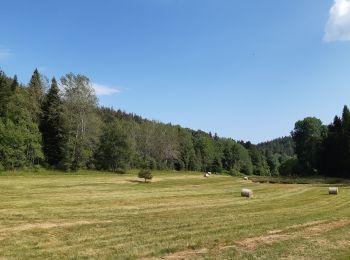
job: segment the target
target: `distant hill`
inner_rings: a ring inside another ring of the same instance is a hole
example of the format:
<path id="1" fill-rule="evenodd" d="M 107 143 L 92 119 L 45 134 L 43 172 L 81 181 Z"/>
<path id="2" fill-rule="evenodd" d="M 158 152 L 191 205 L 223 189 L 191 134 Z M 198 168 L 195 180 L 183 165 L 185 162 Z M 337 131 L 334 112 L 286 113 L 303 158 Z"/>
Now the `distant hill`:
<path id="1" fill-rule="evenodd" d="M 259 143 L 257 146 L 261 149 L 270 152 L 274 154 L 284 154 L 291 157 L 295 155 L 294 147 L 294 143 L 292 137 L 288 136 L 284 137 L 283 137 L 275 139 L 271 141 Z"/>

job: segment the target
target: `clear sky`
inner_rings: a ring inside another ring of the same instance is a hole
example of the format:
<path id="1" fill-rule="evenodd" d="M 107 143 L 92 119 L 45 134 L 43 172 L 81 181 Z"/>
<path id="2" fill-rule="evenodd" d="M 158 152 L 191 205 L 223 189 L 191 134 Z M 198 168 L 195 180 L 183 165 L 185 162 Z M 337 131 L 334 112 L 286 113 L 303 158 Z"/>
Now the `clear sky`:
<path id="1" fill-rule="evenodd" d="M 309 116 L 319 117 L 324 123 L 330 123 L 335 115 L 340 113 L 344 104 L 350 105 L 350 0 L 148 0 L 65 0 L 56 1 L 38 0 L 34 1 L 3 0 L 0 9 L 0 67 L 9 75 L 17 74 L 21 82 L 27 83 L 35 67 L 49 78 L 54 75 L 58 78 L 69 72 L 83 74 L 89 77 L 97 89 L 101 105 L 117 108 L 138 114 L 147 118 L 217 133 L 221 136 L 258 142 L 290 134 L 296 120 Z"/>

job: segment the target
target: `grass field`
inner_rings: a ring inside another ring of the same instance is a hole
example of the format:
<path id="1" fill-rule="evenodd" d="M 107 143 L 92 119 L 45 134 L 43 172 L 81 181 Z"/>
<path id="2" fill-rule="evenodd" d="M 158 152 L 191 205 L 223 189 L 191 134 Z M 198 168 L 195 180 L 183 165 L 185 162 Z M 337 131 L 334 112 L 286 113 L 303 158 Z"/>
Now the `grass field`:
<path id="1" fill-rule="evenodd" d="M 350 188 L 346 185 L 340 185 L 340 196 L 327 196 L 327 184 L 272 184 L 247 182 L 241 179 L 224 176 L 213 176 L 207 179 L 203 178 L 201 174 L 187 173 L 156 173 L 152 183 L 143 183 L 136 177 L 136 173 L 121 175 L 104 174 L 91 172 L 79 174 L 13 173 L 0 175 L 0 259 L 25 259 L 34 258 L 57 259 L 67 258 L 130 259 L 257 259 L 350 259 Z M 242 187 L 252 188 L 255 193 L 254 199 L 244 199 L 239 196 Z"/>

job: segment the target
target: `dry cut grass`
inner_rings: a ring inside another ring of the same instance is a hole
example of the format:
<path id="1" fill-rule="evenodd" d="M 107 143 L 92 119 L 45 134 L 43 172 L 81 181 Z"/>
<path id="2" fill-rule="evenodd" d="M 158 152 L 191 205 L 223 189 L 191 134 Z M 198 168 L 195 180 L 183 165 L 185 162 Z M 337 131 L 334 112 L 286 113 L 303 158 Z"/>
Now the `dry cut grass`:
<path id="1" fill-rule="evenodd" d="M 247 182 L 241 179 L 224 176 L 213 176 L 204 179 L 201 173 L 156 173 L 153 183 L 144 183 L 138 180 L 135 173 L 123 175 L 101 174 L 91 172 L 78 174 L 7 174 L 0 176 L 0 259 L 60 259 L 64 258 L 117 259 L 315 259 L 350 259 L 350 188 L 343 184 L 339 196 L 329 196 L 326 184 L 276 184 Z M 254 191 L 254 199 L 241 198 L 240 193 L 242 188 L 248 188 Z"/>

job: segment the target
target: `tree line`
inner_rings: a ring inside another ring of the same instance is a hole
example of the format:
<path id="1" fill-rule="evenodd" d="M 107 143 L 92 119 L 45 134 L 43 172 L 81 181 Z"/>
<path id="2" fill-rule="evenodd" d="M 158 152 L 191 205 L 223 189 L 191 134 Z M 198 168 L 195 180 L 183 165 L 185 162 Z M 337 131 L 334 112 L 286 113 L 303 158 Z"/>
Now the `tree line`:
<path id="1" fill-rule="evenodd" d="M 0 71 L 0 170 L 11 170 L 28 167 L 41 167 L 59 169 L 67 171 L 76 171 L 80 169 L 93 169 L 117 172 L 130 168 L 155 169 L 225 172 L 235 175 L 242 173 L 268 176 L 279 174 L 279 167 L 294 156 L 292 141 L 288 137 L 275 140 L 269 143 L 255 145 L 249 142 L 238 141 L 228 138 L 222 138 L 217 135 L 185 128 L 175 125 L 144 119 L 139 116 L 121 111 L 99 106 L 97 97 L 88 77 L 71 73 L 61 77 L 59 83 L 54 77 L 50 82 L 36 69 L 27 85 L 20 84 L 16 76 L 12 77 L 7 76 L 4 72 Z"/>

